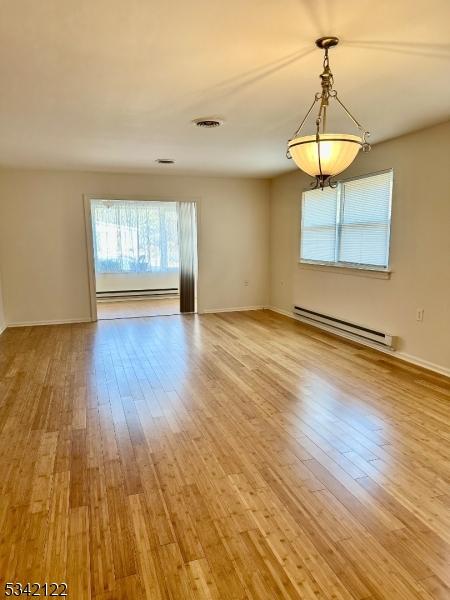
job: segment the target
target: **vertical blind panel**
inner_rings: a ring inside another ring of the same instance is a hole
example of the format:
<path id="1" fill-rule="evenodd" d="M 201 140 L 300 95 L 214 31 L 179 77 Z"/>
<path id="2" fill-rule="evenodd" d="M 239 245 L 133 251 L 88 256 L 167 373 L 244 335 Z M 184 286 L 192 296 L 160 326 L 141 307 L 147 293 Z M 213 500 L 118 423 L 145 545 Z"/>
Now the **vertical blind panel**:
<path id="1" fill-rule="evenodd" d="M 91 205 L 94 245 L 95 268 L 97 273 L 115 273 L 158 272 L 177 270 L 179 266 L 177 206 L 175 202 L 100 200 L 93 200 Z"/>
<path id="2" fill-rule="evenodd" d="M 388 255 L 392 177 L 392 172 L 384 172 L 376 175 L 341 183 L 342 218 L 340 236 L 339 261 L 345 262 L 384 267 L 388 266 Z"/>
<path id="3" fill-rule="evenodd" d="M 305 260 L 310 260 L 326 262 L 335 262 L 336 226 L 337 198 L 335 189 L 329 188 L 322 190 L 311 190 L 303 194 L 302 215 L 301 258 Z"/>

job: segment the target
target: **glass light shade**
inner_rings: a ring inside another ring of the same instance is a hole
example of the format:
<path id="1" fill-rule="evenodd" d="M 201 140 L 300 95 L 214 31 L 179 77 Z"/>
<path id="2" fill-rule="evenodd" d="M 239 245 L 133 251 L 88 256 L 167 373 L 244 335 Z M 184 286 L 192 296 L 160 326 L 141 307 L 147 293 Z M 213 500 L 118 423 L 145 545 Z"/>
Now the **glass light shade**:
<path id="1" fill-rule="evenodd" d="M 321 171 L 324 178 L 334 176 L 342 172 L 352 163 L 361 147 L 363 142 L 359 136 L 346 134 L 337 134 L 327 133 L 325 134 L 320 134 L 320 142 L 318 143 L 315 135 L 299 137 L 290 140 L 288 144 L 289 151 L 294 161 L 301 170 L 314 177 L 320 176 Z M 319 166 L 319 153 L 320 153 L 321 170 Z"/>

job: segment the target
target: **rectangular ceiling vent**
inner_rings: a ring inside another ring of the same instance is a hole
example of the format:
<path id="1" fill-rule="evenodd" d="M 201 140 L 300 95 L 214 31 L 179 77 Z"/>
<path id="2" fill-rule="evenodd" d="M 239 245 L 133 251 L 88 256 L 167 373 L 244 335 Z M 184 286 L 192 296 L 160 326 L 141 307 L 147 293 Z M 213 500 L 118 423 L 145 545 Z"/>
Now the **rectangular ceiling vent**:
<path id="1" fill-rule="evenodd" d="M 385 332 L 380 332 L 364 326 L 345 321 L 341 319 L 327 315 L 297 306 L 294 306 L 294 314 L 305 322 L 347 337 L 354 337 L 362 341 L 367 341 L 381 345 L 387 348 L 393 349 L 395 344 L 395 336 Z"/>

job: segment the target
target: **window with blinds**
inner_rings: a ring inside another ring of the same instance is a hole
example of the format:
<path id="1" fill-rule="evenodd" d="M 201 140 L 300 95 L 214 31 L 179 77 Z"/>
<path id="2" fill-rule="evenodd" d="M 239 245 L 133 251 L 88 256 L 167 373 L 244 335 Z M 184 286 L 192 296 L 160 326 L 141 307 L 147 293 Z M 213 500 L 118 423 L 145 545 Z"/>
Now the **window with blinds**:
<path id="1" fill-rule="evenodd" d="M 392 184 L 393 171 L 388 171 L 339 182 L 336 188 L 328 188 L 303 192 L 300 246 L 300 261 L 351 267 L 362 267 L 387 269 L 389 264 L 389 246 L 391 214 Z"/>

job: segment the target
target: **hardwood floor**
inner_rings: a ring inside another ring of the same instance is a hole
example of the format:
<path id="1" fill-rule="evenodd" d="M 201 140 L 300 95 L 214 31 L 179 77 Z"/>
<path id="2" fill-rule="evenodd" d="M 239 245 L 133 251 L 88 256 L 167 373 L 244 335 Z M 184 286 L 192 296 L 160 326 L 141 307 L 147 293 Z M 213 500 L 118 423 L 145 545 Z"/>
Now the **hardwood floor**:
<path id="1" fill-rule="evenodd" d="M 108 301 L 97 302 L 97 306 L 98 320 L 111 319 L 154 316 L 180 314 L 180 302 L 179 297 L 173 298 L 156 298 L 142 299 Z"/>
<path id="2" fill-rule="evenodd" d="M 70 600 L 291 598 L 419 600 L 449 598 L 450 570 L 449 484 L 450 381 L 266 311 L 244 313 L 109 321 L 87 324 L 8 329 L 0 338 L 0 415 L 1 437 L 0 557 L 1 593 L 5 582 L 67 582 Z"/>

